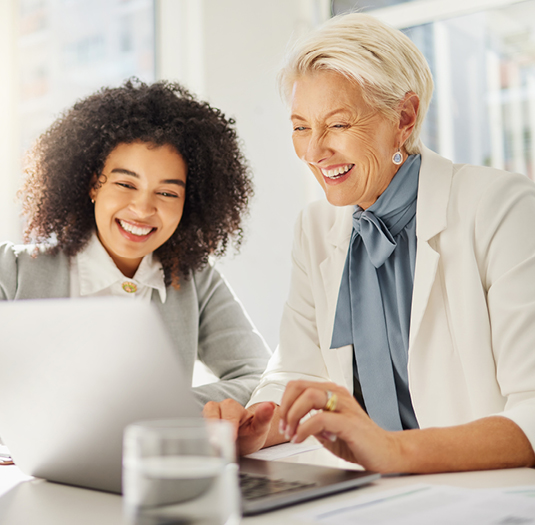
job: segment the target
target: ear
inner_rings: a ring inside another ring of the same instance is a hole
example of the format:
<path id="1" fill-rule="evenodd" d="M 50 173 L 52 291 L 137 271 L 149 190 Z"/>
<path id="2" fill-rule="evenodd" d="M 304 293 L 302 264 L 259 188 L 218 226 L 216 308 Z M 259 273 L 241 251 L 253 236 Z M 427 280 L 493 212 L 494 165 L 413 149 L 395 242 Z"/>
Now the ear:
<path id="1" fill-rule="evenodd" d="M 89 197 L 93 202 L 98 192 L 98 188 L 100 187 L 98 180 L 97 174 L 93 174 L 93 175 L 90 182 L 89 193 Z"/>
<path id="2" fill-rule="evenodd" d="M 406 94 L 399 107 L 400 114 L 399 125 L 399 142 L 402 146 L 412 133 L 417 119 L 419 106 L 419 97 L 413 91 Z"/>

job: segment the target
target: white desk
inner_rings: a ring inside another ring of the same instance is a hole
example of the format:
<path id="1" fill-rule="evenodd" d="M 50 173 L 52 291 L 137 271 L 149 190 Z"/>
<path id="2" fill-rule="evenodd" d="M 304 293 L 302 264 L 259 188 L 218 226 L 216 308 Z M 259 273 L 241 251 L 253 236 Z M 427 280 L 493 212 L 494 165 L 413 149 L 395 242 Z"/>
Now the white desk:
<path id="1" fill-rule="evenodd" d="M 14 466 L 0 466 L 0 524 L 6 525 L 123 525 L 121 497 L 115 495 L 61 485 L 40 480 L 29 480 Z M 266 525 L 292 523 L 292 515 L 306 508 L 322 505 L 327 502 L 355 502 L 364 495 L 419 483 L 449 485 L 471 488 L 486 488 L 522 485 L 535 485 L 535 469 L 510 469 L 506 470 L 411 476 L 387 477 L 379 480 L 371 485 L 351 491 L 265 514 L 243 519 L 243 525 Z M 348 466 L 348 464 L 336 458 L 322 448 L 287 458 L 283 461 L 321 464 L 331 466 Z"/>

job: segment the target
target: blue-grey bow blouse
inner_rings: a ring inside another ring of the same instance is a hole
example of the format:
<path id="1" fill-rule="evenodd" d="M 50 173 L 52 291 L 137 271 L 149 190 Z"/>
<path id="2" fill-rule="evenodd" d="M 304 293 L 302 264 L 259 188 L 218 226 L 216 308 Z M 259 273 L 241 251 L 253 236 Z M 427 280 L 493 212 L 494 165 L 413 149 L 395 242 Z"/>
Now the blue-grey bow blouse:
<path id="1" fill-rule="evenodd" d="M 353 344 L 355 381 L 362 392 L 365 408 L 372 419 L 386 430 L 399 430 L 418 427 L 409 393 L 407 368 L 410 318 L 416 254 L 416 209 L 418 182 L 421 159 L 420 155 L 411 155 L 400 168 L 386 189 L 372 206 L 365 210 L 355 205 L 352 236 L 340 287 L 332 338 L 332 348 Z"/>

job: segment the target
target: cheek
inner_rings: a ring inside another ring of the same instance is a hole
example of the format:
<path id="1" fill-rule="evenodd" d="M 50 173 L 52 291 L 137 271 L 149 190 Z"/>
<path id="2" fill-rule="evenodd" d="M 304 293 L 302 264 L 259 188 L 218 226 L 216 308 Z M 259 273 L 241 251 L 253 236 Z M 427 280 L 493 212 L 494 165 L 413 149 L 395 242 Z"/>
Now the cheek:
<path id="1" fill-rule="evenodd" d="M 106 215 L 104 211 L 103 207 L 99 200 L 96 200 L 94 206 L 94 215 L 97 226 L 103 223 L 104 217 Z"/>
<path id="2" fill-rule="evenodd" d="M 372 172 L 376 172 L 384 162 L 384 145 L 377 138 L 372 127 L 371 126 L 359 130 L 352 135 L 353 144 L 355 145 L 356 154 L 356 162 L 361 165 L 361 169 Z"/>
<path id="3" fill-rule="evenodd" d="M 310 168 L 314 176 L 320 185 L 324 188 L 325 188 L 326 184 L 324 179 L 322 175 L 318 170 Z"/>
<path id="4" fill-rule="evenodd" d="M 182 218 L 184 204 L 183 204 L 177 208 L 169 209 L 165 216 L 165 229 L 169 235 L 172 235 L 178 226 Z"/>
<path id="5" fill-rule="evenodd" d="M 96 219 L 102 221 L 110 218 L 116 208 L 115 203 L 110 201 L 109 199 L 103 198 L 102 197 L 95 200 L 95 213 Z"/>
<path id="6" fill-rule="evenodd" d="M 367 155 L 374 155 L 376 148 L 374 137 L 374 131 L 371 127 L 365 126 L 367 127 L 360 128 L 351 133 L 351 140 L 355 146 L 362 154 Z"/>
<path id="7" fill-rule="evenodd" d="M 303 137 L 299 137 L 293 136 L 292 139 L 294 150 L 297 156 L 301 159 L 304 155 L 306 151 L 306 142 L 304 138 Z"/>

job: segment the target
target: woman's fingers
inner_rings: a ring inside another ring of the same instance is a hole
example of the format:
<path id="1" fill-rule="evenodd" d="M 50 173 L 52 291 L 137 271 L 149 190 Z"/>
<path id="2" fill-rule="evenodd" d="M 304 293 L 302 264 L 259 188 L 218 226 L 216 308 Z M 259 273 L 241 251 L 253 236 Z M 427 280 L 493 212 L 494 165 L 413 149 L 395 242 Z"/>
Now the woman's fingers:
<path id="1" fill-rule="evenodd" d="M 316 413 L 299 425 L 291 442 L 298 443 L 303 441 L 311 435 L 320 437 L 324 440 L 334 442 L 342 431 L 347 430 L 347 426 L 349 422 L 347 416 L 339 413 L 321 411 Z"/>
<path id="2" fill-rule="evenodd" d="M 305 381 L 300 380 L 298 381 L 290 381 L 287 385 L 281 401 L 280 408 L 281 418 L 286 419 L 286 415 L 288 410 L 306 389 L 311 389 L 323 391 L 323 398 L 317 402 L 321 405 L 316 409 L 320 409 L 324 407 L 327 401 L 327 396 L 326 392 L 331 388 L 331 390 L 341 388 L 334 383 Z"/>
<path id="3" fill-rule="evenodd" d="M 299 443 L 311 435 L 317 437 L 326 448 L 343 459 L 360 464 L 367 469 L 382 472 L 393 471 L 393 462 L 399 455 L 399 445 L 397 441 L 397 436 L 401 432 L 388 432 L 381 428 L 366 415 L 359 405 L 355 401 L 355 406 L 351 409 L 342 408 L 342 412 L 319 411 L 298 425 L 292 442 Z"/>
<path id="4" fill-rule="evenodd" d="M 308 381 L 290 381 L 287 385 L 282 398 L 280 406 L 280 418 L 279 433 L 284 434 L 287 439 L 292 438 L 295 428 L 294 421 L 295 415 L 299 409 L 306 410 L 301 416 L 302 417 L 317 404 L 321 408 L 321 402 L 326 403 L 326 394 L 323 394 L 323 400 L 318 401 L 317 396 L 322 396 L 321 392 L 317 392 L 317 388 L 320 383 L 316 383 Z M 289 410 L 293 408 L 293 418 L 289 418 Z M 301 398 L 296 411 L 295 404 Z M 317 399 L 310 399 L 314 393 Z M 303 399 L 300 397 L 309 390 Z M 310 404 L 308 411 L 305 407 Z"/>
<path id="5" fill-rule="evenodd" d="M 343 411 L 348 408 L 348 399 L 352 400 L 352 398 L 347 390 L 333 383 L 322 383 L 303 381 L 295 381 L 289 383 L 284 394 L 281 404 L 281 426 L 280 430 L 289 440 L 293 437 L 300 422 L 300 420 L 312 410 L 325 410 L 330 397 L 331 410 L 338 412 Z"/>
<path id="6" fill-rule="evenodd" d="M 301 419 L 305 416 L 312 410 L 319 410 L 326 404 L 326 391 L 315 388 L 307 388 L 297 397 L 287 412 L 286 419 L 285 435 L 287 439 L 291 439 L 293 437 Z"/>
<path id="7" fill-rule="evenodd" d="M 203 417 L 210 419 L 224 419 L 231 422 L 235 430 L 234 438 L 237 439 L 240 427 L 252 416 L 245 408 L 236 401 L 232 399 L 225 399 L 224 401 L 220 402 L 211 401 L 205 404 L 202 413 Z"/>
<path id="8" fill-rule="evenodd" d="M 220 404 L 214 401 L 208 401 L 204 406 L 202 412 L 203 417 L 210 419 L 220 419 L 221 415 Z"/>
<path id="9" fill-rule="evenodd" d="M 296 381 L 288 384 L 282 400 L 280 410 L 283 432 L 293 443 L 300 443 L 311 435 L 317 437 L 326 448 L 343 459 L 359 463 L 366 468 L 381 472 L 392 471 L 392 459 L 399 455 L 399 444 L 396 436 L 398 432 L 387 432 L 373 422 L 347 389 L 333 383 L 325 383 L 302 381 Z M 317 410 L 309 418 L 303 418 L 313 410 Z"/>
<path id="10" fill-rule="evenodd" d="M 322 411 L 313 415 L 298 426 L 296 433 L 292 439 L 292 443 L 300 443 L 310 436 L 315 436 L 325 448 L 329 450 L 336 455 L 350 462 L 362 463 L 362 458 L 358 447 L 353 447 L 352 440 L 347 437 L 351 435 L 359 435 L 361 426 L 356 418 L 347 413 L 343 414 L 334 412 Z"/>

